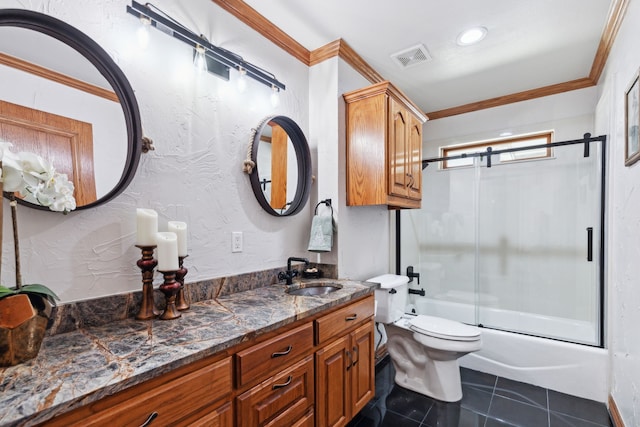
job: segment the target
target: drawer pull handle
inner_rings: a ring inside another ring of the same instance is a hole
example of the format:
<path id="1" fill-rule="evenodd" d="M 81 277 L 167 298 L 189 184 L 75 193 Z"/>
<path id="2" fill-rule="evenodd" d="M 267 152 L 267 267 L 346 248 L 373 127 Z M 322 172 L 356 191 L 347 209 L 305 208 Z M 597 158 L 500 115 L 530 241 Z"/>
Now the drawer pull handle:
<path id="1" fill-rule="evenodd" d="M 344 319 L 347 321 L 351 321 L 356 320 L 357 316 L 357 314 L 353 314 L 352 316 L 349 316 Z"/>
<path id="2" fill-rule="evenodd" d="M 290 344 L 287 349 L 283 351 L 279 352 L 276 352 L 272 353 L 271 357 L 274 358 L 275 358 L 287 355 L 288 354 L 292 351 L 292 347 Z"/>
<path id="3" fill-rule="evenodd" d="M 272 386 L 272 390 L 274 390 L 288 386 L 291 382 L 293 378 L 292 377 L 290 374 L 286 382 L 281 384 L 275 384 Z"/>
<path id="4" fill-rule="evenodd" d="M 156 411 L 152 412 L 146 420 L 140 427 L 146 427 L 150 425 L 155 418 L 157 418 L 158 414 Z"/>

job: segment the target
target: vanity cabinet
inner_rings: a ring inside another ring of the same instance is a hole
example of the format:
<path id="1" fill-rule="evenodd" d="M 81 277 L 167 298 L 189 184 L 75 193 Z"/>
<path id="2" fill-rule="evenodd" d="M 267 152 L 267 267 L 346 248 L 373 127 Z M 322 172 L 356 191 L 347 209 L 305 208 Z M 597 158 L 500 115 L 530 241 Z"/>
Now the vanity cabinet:
<path id="1" fill-rule="evenodd" d="M 285 327 L 268 332 L 254 341 L 242 343 L 210 358 L 201 360 L 115 394 L 101 399 L 45 422 L 45 426 L 162 426 L 253 427 L 257 426 L 274 427 L 284 426 L 309 427 L 343 426 L 365 406 L 375 393 L 374 362 L 374 296 L 369 295 L 363 298 L 315 315 Z"/>
<path id="2" fill-rule="evenodd" d="M 316 353 L 316 391 L 317 395 L 316 418 L 318 426 L 343 426 L 357 414 L 375 394 L 373 296 L 316 320 L 316 331 L 319 344 L 325 343 Z"/>
<path id="3" fill-rule="evenodd" d="M 346 103 L 346 122 L 347 206 L 372 205 L 387 205 L 391 208 L 417 208 L 421 207 L 422 155 L 422 125 L 428 118 L 405 95 L 389 82 L 386 81 L 342 95 Z"/>
<path id="4" fill-rule="evenodd" d="M 102 399 L 45 423 L 46 426 L 70 427 L 75 426 L 100 426 L 111 425 L 126 426 L 159 425 L 186 426 L 199 425 L 229 427 L 233 426 L 232 407 L 228 401 L 232 393 L 232 360 L 230 356 L 216 362 L 202 361 L 133 387 L 115 395 Z"/>

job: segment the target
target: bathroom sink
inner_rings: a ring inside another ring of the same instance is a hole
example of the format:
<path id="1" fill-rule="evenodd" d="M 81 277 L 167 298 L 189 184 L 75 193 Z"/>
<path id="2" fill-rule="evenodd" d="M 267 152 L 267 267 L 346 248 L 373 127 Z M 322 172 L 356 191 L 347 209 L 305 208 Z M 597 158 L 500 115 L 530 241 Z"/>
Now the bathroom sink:
<path id="1" fill-rule="evenodd" d="M 293 285 L 286 290 L 286 293 L 296 296 L 312 296 L 328 294 L 336 291 L 342 289 L 342 285 L 338 283 L 332 282 L 313 282 L 311 283 L 302 283 Z"/>

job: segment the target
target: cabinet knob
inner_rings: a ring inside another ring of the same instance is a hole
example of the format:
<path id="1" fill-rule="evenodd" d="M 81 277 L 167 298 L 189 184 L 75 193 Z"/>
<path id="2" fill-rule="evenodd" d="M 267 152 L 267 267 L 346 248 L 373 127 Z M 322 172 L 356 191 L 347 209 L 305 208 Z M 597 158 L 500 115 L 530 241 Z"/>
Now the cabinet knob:
<path id="1" fill-rule="evenodd" d="M 158 414 L 158 413 L 154 411 L 154 412 L 151 413 L 145 421 L 140 427 L 146 427 L 150 425 L 155 418 L 157 418 Z"/>
<path id="2" fill-rule="evenodd" d="M 290 344 L 287 349 L 283 351 L 279 352 L 276 352 L 272 353 L 271 357 L 274 358 L 275 358 L 287 355 L 288 354 L 292 351 L 292 347 Z"/>
<path id="3" fill-rule="evenodd" d="M 287 381 L 284 383 L 279 384 L 275 384 L 272 386 L 272 390 L 274 390 L 288 386 L 291 382 L 292 381 L 292 377 L 293 376 L 289 375 Z"/>

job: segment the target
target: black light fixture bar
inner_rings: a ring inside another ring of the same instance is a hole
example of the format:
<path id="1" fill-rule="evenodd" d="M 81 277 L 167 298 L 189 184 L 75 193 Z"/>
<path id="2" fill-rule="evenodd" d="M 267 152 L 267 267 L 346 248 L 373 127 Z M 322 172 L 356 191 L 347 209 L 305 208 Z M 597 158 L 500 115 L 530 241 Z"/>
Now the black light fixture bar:
<path id="1" fill-rule="evenodd" d="M 285 90 L 285 85 L 276 79 L 274 75 L 246 61 L 240 56 L 232 52 L 214 45 L 204 38 L 194 33 L 171 18 L 162 15 L 152 10 L 148 3 L 144 5 L 133 0 L 131 5 L 126 8 L 127 12 L 138 18 L 148 18 L 152 26 L 164 33 L 173 37 L 194 48 L 201 45 L 205 50 L 205 55 L 208 61 L 212 60 L 222 65 L 227 68 L 227 73 L 219 73 L 214 70 L 212 72 L 227 80 L 229 79 L 228 73 L 228 69 L 231 68 L 238 70 L 242 69 L 246 71 L 246 75 L 263 84 L 269 87 L 281 90 Z"/>

